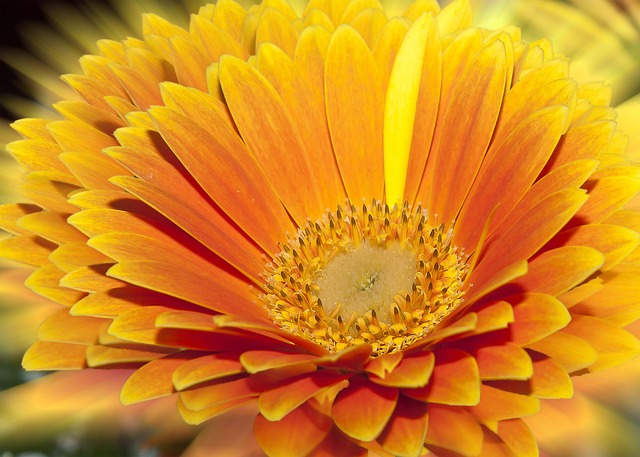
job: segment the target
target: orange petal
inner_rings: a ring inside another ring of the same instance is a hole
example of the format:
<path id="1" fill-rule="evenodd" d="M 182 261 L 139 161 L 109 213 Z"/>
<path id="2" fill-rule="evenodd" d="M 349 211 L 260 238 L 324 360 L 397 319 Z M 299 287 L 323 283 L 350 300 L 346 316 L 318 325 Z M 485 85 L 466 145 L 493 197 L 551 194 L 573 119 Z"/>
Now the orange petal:
<path id="1" fill-rule="evenodd" d="M 304 405 L 296 409 L 279 421 L 273 422 L 269 421 L 259 414 L 254 423 L 254 433 L 259 444 L 268 457 L 291 456 L 301 456 L 309 454 L 315 447 L 319 445 L 329 432 L 332 426 L 331 418 L 320 413 L 308 406 Z"/>
<path id="2" fill-rule="evenodd" d="M 502 390 L 482 384 L 480 396 L 481 399 L 478 405 L 470 407 L 470 412 L 479 419 L 484 422 L 489 422 L 522 417 L 534 414 L 539 410 L 540 403 L 539 399 Z"/>
<path id="3" fill-rule="evenodd" d="M 236 58 L 225 56 L 220 61 L 220 81 L 225 98 L 240 133 L 256 160 L 262 167 L 266 176 L 282 202 L 299 226 L 303 226 L 308 217 L 315 218 L 319 217 L 325 208 L 320 197 L 318 178 L 311 167 L 302 141 L 282 100 L 266 79 L 249 65 Z M 300 198 L 300 190 L 305 188 L 305 198 Z"/>
<path id="4" fill-rule="evenodd" d="M 640 311 L 637 297 L 640 293 L 640 269 L 633 267 L 623 268 L 623 264 L 601 275 L 599 279 L 605 282 L 597 288 L 593 287 L 590 294 L 582 297 L 572 308 L 572 312 L 602 318 L 623 327 L 628 325 L 637 320 Z"/>
<path id="5" fill-rule="evenodd" d="M 562 366 L 553 359 L 549 357 L 541 356 L 534 356 L 533 367 L 534 373 L 529 382 L 530 395 L 537 398 L 548 399 L 554 399 L 558 398 L 567 399 L 573 397 L 574 392 L 572 380 Z"/>
<path id="6" fill-rule="evenodd" d="M 487 246 L 485 256 L 480 261 L 474 273 L 485 268 L 500 269 L 517 259 L 527 259 L 532 255 L 559 231 L 587 200 L 588 196 L 583 191 L 576 189 L 565 189 L 554 193 L 532 208 L 519 222 L 512 230 L 497 237 Z"/>
<path id="7" fill-rule="evenodd" d="M 0 240 L 0 255 L 5 258 L 36 267 L 43 266 L 49 264 L 48 257 L 55 248 L 56 245 L 38 236 L 19 235 Z"/>
<path id="8" fill-rule="evenodd" d="M 28 231 L 18 226 L 16 222 L 24 216 L 30 214 L 36 213 L 42 210 L 37 205 L 27 204 L 4 204 L 0 206 L 0 228 L 12 234 L 28 234 Z"/>
<path id="9" fill-rule="evenodd" d="M 86 355 L 87 365 L 92 368 L 108 367 L 113 365 L 137 363 L 145 363 L 166 355 L 166 351 L 152 351 L 124 348 L 118 348 L 100 345 L 92 345 L 87 348 Z"/>
<path id="10" fill-rule="evenodd" d="M 147 203 L 171 220 L 177 222 L 182 229 L 250 277 L 256 278 L 258 273 L 265 267 L 260 263 L 259 255 L 247 255 L 247 252 L 257 253 L 255 246 L 248 242 L 240 231 L 232 229 L 220 213 L 215 210 L 207 201 L 198 196 L 193 199 L 184 200 L 185 197 L 177 197 L 177 187 L 164 187 L 160 188 L 146 183 L 142 179 L 121 177 L 117 179 L 112 177 L 112 181 Z M 186 190 L 181 188 L 184 194 L 196 193 L 195 189 Z M 239 245 L 247 248 L 238 249 Z"/>
<path id="11" fill-rule="evenodd" d="M 518 345 L 508 342 L 504 345 L 498 346 L 487 346 L 479 348 L 474 355 L 478 364 L 480 379 L 485 380 L 499 380 L 503 379 L 516 380 L 524 380 L 528 379 L 534 374 L 532 362 L 527 352 Z"/>
<path id="12" fill-rule="evenodd" d="M 538 457 L 539 453 L 538 446 L 536 440 L 528 426 L 520 419 L 499 421 L 497 434 L 511 450 L 513 454 L 522 457 Z"/>
<path id="13" fill-rule="evenodd" d="M 394 455 L 400 457 L 418 457 L 422 452 L 427 431 L 429 416 L 427 409 L 428 405 L 422 402 L 420 402 L 401 396 L 398 400 L 395 410 L 390 420 L 378 439 L 383 448 Z"/>
<path id="14" fill-rule="evenodd" d="M 477 420 L 468 412 L 465 409 L 433 404 L 429 407 L 429 422 L 426 440 L 427 447 L 435 452 L 441 449 L 452 451 L 466 457 L 479 455 L 481 449 L 483 444 L 483 434 L 482 429 Z"/>
<path id="15" fill-rule="evenodd" d="M 240 360 L 244 368 L 250 373 L 255 373 L 273 368 L 276 368 L 308 362 L 317 358 L 310 354 L 286 353 L 275 351 L 267 351 L 261 350 L 259 351 L 249 351 L 242 354 Z"/>
<path id="16" fill-rule="evenodd" d="M 560 365 L 567 373 L 573 373 L 588 367 L 592 365 L 596 360 L 598 355 L 591 345 L 584 339 L 563 331 L 558 331 L 526 347 L 547 355 Z"/>
<path id="17" fill-rule="evenodd" d="M 26 352 L 22 360 L 22 366 L 27 370 L 60 370 L 79 369 L 86 368 L 86 362 L 85 357 L 87 346 L 83 344 L 72 344 L 56 342 L 36 341 Z"/>
<path id="18" fill-rule="evenodd" d="M 198 274 L 189 272 L 171 265 L 158 262 L 141 261 L 116 264 L 109 271 L 109 275 L 136 285 L 154 290 L 224 313 L 242 315 L 246 318 L 260 321 L 265 319 L 265 312 L 252 301 L 254 297 L 250 291 L 247 283 L 219 268 L 215 277 L 210 274 L 205 277 Z M 215 295 L 211 294 L 212 289 L 216 291 Z"/>
<path id="19" fill-rule="evenodd" d="M 561 105 L 547 108 L 533 114 L 521 123 L 495 152 L 493 156 L 483 162 L 476 179 L 462 208 L 456 225 L 460 227 L 460 236 L 456 236 L 459 245 L 471 247 L 476 244 L 485 222 L 497 205 L 491 224 L 499 224 L 529 189 L 547 161 L 561 136 L 568 114 L 568 107 Z M 527 156 L 527 167 L 523 167 L 520 158 Z"/>
<path id="20" fill-rule="evenodd" d="M 326 206 L 332 208 L 343 202 L 345 197 L 332 149 L 324 107 L 323 80 L 323 61 L 319 55 L 314 63 L 306 53 L 313 51 L 320 53 L 318 40 L 323 40 L 318 37 L 313 38 L 309 37 L 314 31 L 308 31 L 303 42 L 299 43 L 295 63 L 283 51 L 271 44 L 264 44 L 259 49 L 257 57 L 258 69 L 269 81 L 281 97 L 291 115 L 291 119 L 300 135 L 308 154 L 308 160 L 318 176 L 322 176 L 321 197 Z"/>
<path id="21" fill-rule="evenodd" d="M 243 398 L 239 398 L 196 411 L 187 408 L 181 398 L 179 397 L 177 402 L 178 410 L 185 423 L 192 425 L 198 425 L 208 420 L 228 412 L 236 408 L 246 405 L 255 401 L 255 397 Z"/>
<path id="22" fill-rule="evenodd" d="M 254 385 L 249 377 L 242 377 L 242 378 L 187 390 L 180 393 L 180 399 L 184 403 L 185 407 L 193 411 L 200 411 L 210 407 L 220 405 L 243 398 L 243 399 L 254 398 L 258 396 L 261 388 L 258 384 Z"/>
<path id="23" fill-rule="evenodd" d="M 615 122 L 609 121 L 596 121 L 569 130 L 558 145 L 553 157 L 552 167 L 555 168 L 569 162 L 586 158 L 597 158 L 597 153 L 603 149 L 611 141 L 615 128 Z"/>
<path id="24" fill-rule="evenodd" d="M 237 358 L 239 354 L 225 353 L 219 354 L 212 354 L 192 359 L 174 370 L 172 377 L 174 387 L 178 390 L 184 390 L 204 382 L 242 373 L 244 372 L 242 365 Z"/>
<path id="25" fill-rule="evenodd" d="M 291 57 L 294 55 L 298 34 L 291 23 L 284 14 L 273 8 L 265 8 L 259 20 L 256 35 L 256 46 L 259 50 L 260 45 L 267 42 L 272 43 L 277 46 Z"/>
<path id="26" fill-rule="evenodd" d="M 372 373 L 381 378 L 383 378 L 395 368 L 401 361 L 403 356 L 403 352 L 394 352 L 396 353 L 385 354 L 381 356 L 371 359 L 367 364 L 365 368 L 366 372 Z"/>
<path id="27" fill-rule="evenodd" d="M 415 399 L 432 403 L 452 405 L 476 405 L 480 399 L 480 382 L 478 366 L 474 358 L 464 351 L 443 349 L 435 351 L 435 365 L 431 379 L 427 387 L 419 389 L 404 389 L 403 394 Z"/>
<path id="28" fill-rule="evenodd" d="M 97 342 L 100 328 L 108 320 L 91 317 L 69 315 L 68 309 L 62 309 L 47 317 L 40 325 L 38 329 L 38 338 L 45 341 L 52 341 L 85 344 L 92 344 Z"/>
<path id="29" fill-rule="evenodd" d="M 575 215 L 575 221 L 581 224 L 598 223 L 610 216 L 625 205 L 636 195 L 640 192 L 640 179 L 623 176 L 612 176 L 602 178 L 594 182 L 591 182 L 585 185 L 589 194 L 589 199 L 585 204 Z"/>
<path id="30" fill-rule="evenodd" d="M 278 421 L 311 398 L 330 388 L 340 384 L 345 387 L 349 384 L 346 382 L 347 376 L 336 372 L 326 371 L 318 371 L 304 376 L 302 378 L 265 392 L 261 395 L 258 402 L 260 412 L 268 421 Z"/>
<path id="31" fill-rule="evenodd" d="M 409 28 L 409 24 L 403 18 L 392 18 L 384 27 L 372 51 L 378 65 L 379 70 L 382 83 L 383 90 L 386 94 L 392 68 L 398 51 Z"/>
<path id="32" fill-rule="evenodd" d="M 604 261 L 601 270 L 605 271 L 613 267 L 618 263 L 623 260 L 636 248 L 640 242 L 640 235 L 634 230 L 615 225 L 601 224 L 588 224 L 561 232 L 549 243 L 548 247 L 567 246 L 589 246 L 597 250 L 604 255 Z"/>
<path id="33" fill-rule="evenodd" d="M 121 390 L 121 399 L 122 403 L 127 405 L 150 399 L 157 398 L 173 394 L 175 391 L 172 381 L 172 377 L 173 371 L 193 357 L 193 354 L 184 353 L 169 355 L 159 359 L 149 362 L 134 372 L 127 380 Z"/>
<path id="34" fill-rule="evenodd" d="M 514 322 L 511 327 L 511 338 L 514 343 L 522 345 L 526 345 L 539 340 L 565 327 L 571 320 L 571 316 L 562 302 L 550 295 L 539 293 L 524 293 L 513 295 L 505 299 L 513 305 L 514 315 Z"/>
<path id="35" fill-rule="evenodd" d="M 48 265 L 35 270 L 25 281 L 25 286 L 42 296 L 68 307 L 73 305 L 79 300 L 83 298 L 86 294 L 83 292 L 69 289 L 60 285 L 61 279 L 65 276 L 65 272 L 53 265 Z"/>
<path id="36" fill-rule="evenodd" d="M 513 322 L 514 318 L 513 308 L 510 304 L 504 301 L 499 301 L 497 302 L 490 302 L 479 309 L 474 309 L 478 317 L 478 322 L 474 334 L 479 334 L 486 333 L 506 328 Z"/>
<path id="37" fill-rule="evenodd" d="M 239 4 L 232 0 L 219 0 L 215 5 L 212 18 L 213 23 L 230 34 L 238 41 L 241 39 L 242 25 L 247 14 L 247 11 Z"/>
<path id="38" fill-rule="evenodd" d="M 374 376 L 370 377 L 371 381 L 381 385 L 391 387 L 418 388 L 426 386 L 429 382 L 433 371 L 435 359 L 433 352 L 428 352 L 420 354 L 404 356 L 397 366 L 393 367 L 390 372 L 380 378 Z"/>
<path id="39" fill-rule="evenodd" d="M 529 263 L 529 270 L 526 275 L 513 281 L 513 286 L 527 292 L 539 292 L 557 296 L 581 283 L 602 266 L 604 258 L 600 252 L 593 248 L 577 245 L 579 246 L 568 246 L 544 252 Z M 551 243 L 556 244 L 556 237 Z"/>
<path id="40" fill-rule="evenodd" d="M 382 198 L 384 183 L 383 158 L 383 131 L 384 101 L 381 84 L 374 58 L 360 35 L 350 26 L 341 26 L 334 33 L 329 46 L 325 70 L 325 90 L 327 118 L 335 155 L 348 196 L 353 203 L 359 203 L 361 199 Z M 343 100 L 351 100 L 347 105 Z"/>
<path id="41" fill-rule="evenodd" d="M 363 441 L 370 441 L 376 438 L 383 430 L 390 418 L 397 403 L 398 393 L 397 389 L 379 386 L 359 377 L 352 377 L 348 387 L 341 391 L 336 398 L 332 407 L 332 414 L 335 424 L 345 433 L 351 437 Z"/>
<path id="42" fill-rule="evenodd" d="M 586 159 L 568 163 L 565 165 L 553 170 L 538 180 L 527 192 L 514 208 L 506 217 L 504 221 L 495 227 L 491 227 L 492 236 L 498 236 L 511 230 L 517 225 L 521 218 L 540 202 L 554 193 L 565 188 L 578 188 L 591 176 L 598 166 L 598 161 Z"/>
<path id="43" fill-rule="evenodd" d="M 121 287 L 126 284 L 118 279 L 111 278 L 106 276 L 106 273 L 111 264 L 104 264 L 78 268 L 65 275 L 60 281 L 60 285 L 81 291 L 90 292 L 99 292 Z"/>
<path id="44" fill-rule="evenodd" d="M 589 371 L 595 371 L 617 365 L 634 357 L 640 354 L 640 341 L 630 333 L 616 325 L 599 318 L 587 316 L 574 315 L 571 322 L 563 331 L 588 341 L 591 346 L 596 350 L 598 357 L 594 364 L 589 367 Z"/>
<path id="45" fill-rule="evenodd" d="M 453 90 L 446 111 L 437 126 L 432 153 L 437 171 L 434 175 L 431 190 L 429 196 L 429 210 L 439 215 L 443 221 L 449 221 L 455 218 L 470 189 L 468 185 L 460 185 L 460 183 L 472 183 L 480 169 L 497 120 L 505 90 L 506 76 L 508 70 L 504 43 L 498 40 L 488 45 L 475 56 Z M 488 191 L 489 185 L 482 184 L 482 189 Z M 471 246 L 473 241 L 462 245 Z M 475 197 L 472 189 L 470 199 Z"/>
<path id="46" fill-rule="evenodd" d="M 208 58 L 208 62 L 218 62 L 220 57 L 225 54 L 231 54 L 245 59 L 248 57 L 244 48 L 243 49 L 238 40 L 226 31 L 201 15 L 192 15 L 190 25 L 191 39 Z"/>
<path id="47" fill-rule="evenodd" d="M 365 457 L 369 454 L 365 448 L 361 447 L 356 444 L 334 426 L 331 431 L 319 446 L 315 448 L 312 454 L 309 455 L 312 457 Z"/>

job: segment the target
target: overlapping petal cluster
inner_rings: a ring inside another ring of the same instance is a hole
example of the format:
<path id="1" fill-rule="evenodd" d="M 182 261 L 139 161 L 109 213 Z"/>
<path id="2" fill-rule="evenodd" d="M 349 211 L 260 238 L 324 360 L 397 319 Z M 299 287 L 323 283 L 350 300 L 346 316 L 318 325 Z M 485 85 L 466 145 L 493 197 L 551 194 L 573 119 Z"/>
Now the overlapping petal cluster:
<path id="1" fill-rule="evenodd" d="M 35 268 L 25 284 L 62 306 L 41 324 L 38 341 L 24 356 L 26 369 L 138 367 L 123 387 L 122 398 L 127 404 L 177 393 L 179 409 L 187 423 L 199 423 L 249 403 L 258 405 L 254 436 L 267 455 L 365 455 L 368 449 L 381 455 L 537 455 L 536 442 L 521 418 L 538 412 L 541 400 L 572 396 L 572 376 L 616 365 L 639 354 L 640 342 L 623 328 L 640 317 L 639 293 L 640 151 L 627 151 L 627 137 L 617 129 L 608 86 L 571 80 L 568 59 L 554 52 L 549 41 L 523 42 L 515 26 L 494 31 L 473 28 L 469 2 L 458 0 L 441 10 L 436 1 L 418 0 L 400 17 L 389 18 L 377 0 L 311 0 L 300 17 L 284 0 L 267 0 L 247 10 L 230 0 L 202 7 L 186 31 L 152 14 L 143 18 L 143 39 L 98 42 L 102 54 L 81 58 L 83 73 L 63 78 L 83 99 L 55 104 L 61 120 L 24 119 L 12 124 L 25 138 L 6 148 L 27 169 L 20 191 L 32 203 L 4 205 L 0 210 L 1 224 L 15 236 L 2 241 L 1 254 Z M 357 212 L 363 201 L 386 201 L 385 211 L 421 205 L 433 224 L 451 224 L 451 242 L 469 254 L 462 304 L 419 341 L 381 354 L 366 340 L 337 351 L 274 324 L 262 304 L 269 284 L 262 274 L 294 234 L 345 204 Z"/>

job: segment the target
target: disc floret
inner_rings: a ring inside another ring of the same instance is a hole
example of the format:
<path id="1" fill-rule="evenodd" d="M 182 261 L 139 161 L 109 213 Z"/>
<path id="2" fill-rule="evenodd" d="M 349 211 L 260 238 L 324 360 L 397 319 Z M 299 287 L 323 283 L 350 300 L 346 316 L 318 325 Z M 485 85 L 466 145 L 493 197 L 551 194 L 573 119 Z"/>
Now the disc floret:
<path id="1" fill-rule="evenodd" d="M 267 293 L 260 297 L 275 324 L 287 331 L 314 341 L 334 353 L 349 346 L 370 343 L 376 356 L 401 350 L 433 331 L 434 327 L 463 302 L 463 282 L 468 269 L 464 252 L 451 244 L 452 232 L 443 225 L 430 225 L 428 212 L 419 206 L 412 210 L 408 204 L 392 207 L 375 200 L 370 204 L 363 203 L 360 208 L 348 203 L 333 212 L 327 210 L 319 221 L 310 221 L 282 246 L 265 272 Z"/>

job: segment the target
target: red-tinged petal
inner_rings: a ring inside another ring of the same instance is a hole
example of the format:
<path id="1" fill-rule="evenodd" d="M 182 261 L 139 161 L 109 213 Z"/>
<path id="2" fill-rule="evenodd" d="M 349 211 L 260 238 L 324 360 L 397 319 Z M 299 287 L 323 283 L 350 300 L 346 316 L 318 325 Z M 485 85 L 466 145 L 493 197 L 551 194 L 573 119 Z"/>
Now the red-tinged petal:
<path id="1" fill-rule="evenodd" d="M 596 360 L 598 355 L 594 348 L 584 339 L 563 331 L 558 331 L 538 341 L 527 346 L 527 347 L 550 357 L 556 362 L 568 373 L 573 373 L 588 367 L 592 365 Z"/>
<path id="2" fill-rule="evenodd" d="M 598 354 L 598 358 L 589 368 L 590 371 L 594 371 L 617 365 L 628 360 L 640 354 L 640 342 L 637 338 L 627 331 L 618 326 L 603 319 L 587 316 L 574 315 L 571 322 L 564 330 L 565 332 L 584 339 L 595 349 Z"/>
<path id="3" fill-rule="evenodd" d="M 395 369 L 402 359 L 403 355 L 403 352 L 396 352 L 389 354 L 385 354 L 381 356 L 374 358 L 369 361 L 365 367 L 365 370 L 369 373 L 371 373 L 381 378 L 383 378 L 394 369 Z"/>
<path id="4" fill-rule="evenodd" d="M 547 247 L 550 248 L 561 246 L 588 246 L 593 248 L 600 252 L 605 258 L 600 270 L 605 271 L 610 269 L 623 260 L 637 247 L 640 242 L 640 235 L 634 230 L 615 225 L 601 224 L 587 224 L 569 230 L 563 231 L 554 237 Z M 560 270 L 568 270 L 568 268 L 559 267 Z"/>
<path id="5" fill-rule="evenodd" d="M 491 430 L 487 427 L 483 427 L 482 430 L 484 434 L 484 438 L 482 450 L 478 457 L 513 457 L 515 455 L 508 445 Z"/>
<path id="6" fill-rule="evenodd" d="M 420 402 L 401 396 L 398 400 L 396 408 L 392 416 L 387 425 L 377 440 L 385 450 L 399 457 L 418 457 L 422 452 L 427 431 L 429 417 L 427 404 Z"/>
<path id="7" fill-rule="evenodd" d="M 504 443 L 508 446 L 515 456 L 522 457 L 538 457 L 539 452 L 536 440 L 528 426 L 520 419 L 512 419 L 499 422 L 498 427 L 497 434 Z"/>
<path id="8" fill-rule="evenodd" d="M 62 309 L 47 317 L 42 323 L 38 329 L 38 338 L 44 341 L 52 341 L 85 344 L 92 344 L 97 342 L 100 327 L 108 321 L 100 318 L 69 315 L 68 309 Z"/>
<path id="9" fill-rule="evenodd" d="M 350 385 L 339 393 L 332 406 L 332 414 L 335 424 L 345 433 L 355 439 L 363 441 L 370 441 L 376 438 L 383 430 L 391 416 L 396 405 L 398 396 L 398 389 L 379 386 L 359 377 L 355 377 L 350 380 Z"/>
<path id="10" fill-rule="evenodd" d="M 22 360 L 22 366 L 27 370 L 60 370 L 79 369 L 86 368 L 85 353 L 86 355 L 87 345 L 62 343 L 58 342 L 36 341 L 26 352 Z"/>
<path id="11" fill-rule="evenodd" d="M 391 371 L 382 377 L 370 376 L 371 381 L 384 386 L 406 388 L 420 388 L 426 386 L 429 382 L 434 368 L 435 358 L 432 352 L 413 355 L 405 355 L 398 365 L 390 370 Z"/>
<path id="12" fill-rule="evenodd" d="M 481 380 L 499 380 L 503 379 L 518 380 L 524 380 L 528 379 L 534 374 L 532 362 L 527 352 L 518 345 L 511 343 L 506 343 L 505 345 L 497 346 L 488 346 L 479 348 L 474 355 L 478 365 Z"/>
<path id="13" fill-rule="evenodd" d="M 476 418 L 464 409 L 444 406 L 440 405 L 431 405 L 429 408 L 429 421 L 426 442 L 427 447 L 437 452 L 441 449 L 451 451 L 463 456 L 477 456 L 482 448 L 483 442 L 483 432 L 481 427 Z"/>
<path id="14" fill-rule="evenodd" d="M 228 106 L 240 133 L 256 160 L 260 163 L 267 178 L 284 205 L 299 225 L 303 226 L 308 217 L 315 218 L 320 216 L 325 207 L 321 201 L 317 176 L 310 164 L 302 141 L 281 98 L 265 78 L 249 65 L 236 58 L 225 56 L 220 60 L 220 82 Z M 304 199 L 299 198 L 299 191 L 303 188 L 307 189 Z"/>
<path id="15" fill-rule="evenodd" d="M 309 457 L 365 457 L 369 454 L 366 449 L 357 445 L 339 430 L 337 427 L 333 427 L 331 431 L 318 447 L 316 447 Z"/>
<path id="16" fill-rule="evenodd" d="M 311 398 L 330 388 L 340 384 L 344 387 L 348 386 L 347 375 L 341 374 L 337 372 L 327 371 L 317 371 L 279 387 L 267 391 L 261 395 L 258 403 L 260 412 L 267 420 L 274 421 L 278 421 Z"/>
<path id="17" fill-rule="evenodd" d="M 359 202 L 363 198 L 380 198 L 383 192 L 384 182 L 383 159 L 383 131 L 384 101 L 381 83 L 374 58 L 362 38 L 351 26 L 340 26 L 333 35 L 327 53 L 325 72 L 325 98 L 328 122 L 333 148 L 347 194 L 352 202 Z M 343 100 L 350 100 L 350 104 L 345 104 Z"/>
<path id="18" fill-rule="evenodd" d="M 249 351 L 242 354 L 240 360 L 244 368 L 250 373 L 255 373 L 269 369 L 309 362 L 316 359 L 315 355 L 296 353 L 290 353 L 275 351 L 268 351 L 260 350 L 258 351 Z"/>
<path id="19" fill-rule="evenodd" d="M 537 341 L 565 327 L 571 321 L 571 317 L 564 304 L 553 296 L 539 293 L 524 293 L 508 297 L 507 300 L 513 305 L 514 315 L 514 322 L 511 327 L 512 341 L 517 344 L 526 345 Z"/>
<path id="20" fill-rule="evenodd" d="M 121 279 L 129 283 L 164 293 L 225 314 L 240 315 L 248 319 L 260 321 L 265 320 L 265 312 L 252 301 L 253 297 L 247 284 L 243 281 L 223 270 L 219 269 L 216 276 L 212 276 L 210 272 L 206 277 L 180 269 L 172 265 L 155 262 L 139 262 L 118 263 L 109 269 L 109 276 Z M 216 294 L 210 294 L 214 289 Z"/>
<path id="21" fill-rule="evenodd" d="M 183 390 L 201 383 L 233 375 L 240 374 L 244 372 L 242 365 L 238 359 L 238 354 L 228 353 L 223 353 L 219 354 L 212 354 L 192 359 L 174 370 L 172 377 L 173 383 L 176 390 Z"/>
<path id="22" fill-rule="evenodd" d="M 355 371 L 359 371 L 362 367 L 370 358 L 372 351 L 371 345 L 367 344 L 362 344 L 348 347 L 337 353 L 325 355 L 314 362 L 322 366 L 338 368 L 349 368 Z"/>
<path id="23" fill-rule="evenodd" d="M 432 403 L 451 405 L 476 405 L 480 400 L 480 380 L 478 366 L 474 358 L 465 352 L 457 350 L 442 349 L 435 351 L 435 366 L 429 383 L 426 387 L 418 389 L 404 389 L 403 394 L 415 399 Z"/>
<path id="24" fill-rule="evenodd" d="M 475 330 L 477 325 L 478 319 L 477 315 L 474 313 L 466 313 L 460 318 L 446 325 L 441 324 L 441 328 L 435 330 L 425 337 L 423 341 L 419 341 L 416 346 L 422 345 L 427 343 L 432 344 L 440 341 L 444 339 L 471 332 Z"/>
<path id="25" fill-rule="evenodd" d="M 581 283 L 602 266 L 605 260 L 604 256 L 597 250 L 590 247 L 577 245 L 578 246 L 568 246 L 547 251 L 538 256 L 529 263 L 529 270 L 526 275 L 513 281 L 513 287 L 528 292 L 538 292 L 556 296 L 569 290 Z M 557 237 L 552 241 L 555 244 Z"/>
<path id="26" fill-rule="evenodd" d="M 538 412 L 540 404 L 539 399 L 502 390 L 485 385 L 481 385 L 480 403 L 469 408 L 470 412 L 482 422 L 490 421 L 497 421 L 527 416 Z"/>
<path id="27" fill-rule="evenodd" d="M 254 423 L 254 433 L 259 444 L 265 453 L 270 457 L 290 456 L 295 457 L 302 457 L 310 453 L 328 434 L 332 426 L 331 418 L 320 413 L 308 406 L 303 405 L 292 412 L 279 421 L 271 422 L 259 414 Z"/>

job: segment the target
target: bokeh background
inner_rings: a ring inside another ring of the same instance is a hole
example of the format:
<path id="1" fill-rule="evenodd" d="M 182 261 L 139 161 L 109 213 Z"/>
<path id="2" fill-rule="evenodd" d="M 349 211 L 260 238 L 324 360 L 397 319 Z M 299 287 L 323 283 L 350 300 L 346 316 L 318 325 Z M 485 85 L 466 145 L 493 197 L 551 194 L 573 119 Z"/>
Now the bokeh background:
<path id="1" fill-rule="evenodd" d="M 188 457 L 209 455 L 206 443 L 230 440 L 227 456 L 241 455 L 234 445 L 250 439 L 250 411 L 240 411 L 204 428 L 189 427 L 181 422 L 171 399 L 126 408 L 119 405 L 118 390 L 129 373 L 123 370 L 73 372 L 52 374 L 24 372 L 19 365 L 22 353 L 35 339 L 38 322 L 52 310 L 51 304 L 20 286 L 28 274 L 7 263 L 0 263 L 0 457 L 169 457 L 185 453 Z M 78 58 L 83 54 L 96 52 L 95 41 L 102 38 L 120 39 L 127 36 L 140 36 L 140 14 L 153 11 L 185 27 L 190 14 L 202 4 L 197 0 L 116 0 L 110 1 L 0 0 L 0 146 L 18 137 L 8 127 L 9 121 L 23 117 L 56 117 L 49 106 L 56 101 L 76 97 L 57 75 L 79 71 Z M 640 142 L 640 120 L 628 116 L 640 103 L 640 0 L 473 0 L 477 25 L 495 29 L 511 23 L 522 27 L 524 39 L 532 41 L 545 37 L 552 40 L 555 49 L 572 57 L 572 74 L 580 81 L 605 81 L 613 86 L 613 105 L 620 105 L 621 123 Z M 640 457 L 640 359 L 615 369 L 576 380 L 576 398 L 545 403 L 544 414 L 528 421 L 539 439 L 542 455 L 562 457 Z M 15 191 L 21 172 L 4 153 L 0 157 L 0 201 L 19 201 Z M 409 2 L 392 0 L 382 2 L 391 12 L 401 12 Z M 631 330 L 640 336 L 640 324 L 635 324 Z M 242 455 L 256 455 L 249 448 Z"/>

